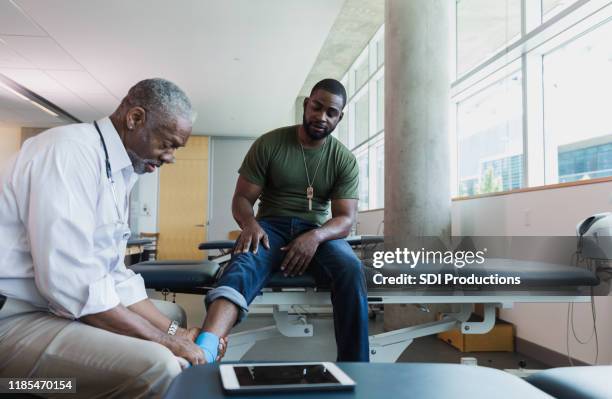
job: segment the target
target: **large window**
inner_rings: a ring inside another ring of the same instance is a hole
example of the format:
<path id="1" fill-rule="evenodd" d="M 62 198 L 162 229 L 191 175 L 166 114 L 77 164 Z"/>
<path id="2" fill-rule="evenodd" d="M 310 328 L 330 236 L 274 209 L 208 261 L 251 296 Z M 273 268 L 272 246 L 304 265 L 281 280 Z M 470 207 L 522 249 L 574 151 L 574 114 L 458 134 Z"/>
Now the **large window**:
<path id="1" fill-rule="evenodd" d="M 343 120 L 334 133 L 337 138 L 354 153 L 357 159 L 359 170 L 359 211 L 381 208 L 384 206 L 384 27 L 381 27 L 347 72 L 342 81 L 348 88 L 349 97 Z"/>
<path id="2" fill-rule="evenodd" d="M 455 155 L 453 159 L 454 195 L 465 196 L 504 191 L 533 186 L 612 176 L 612 30 L 612 0 L 456 0 L 456 51 L 455 80 L 451 86 L 451 102 L 455 117 L 452 131 Z M 381 27 L 344 76 L 343 81 L 348 88 L 349 97 L 344 120 L 335 134 L 358 158 L 360 177 L 360 210 L 383 208 L 384 201 L 384 27 Z"/>
<path id="3" fill-rule="evenodd" d="M 370 147 L 370 154 L 369 161 L 373 168 L 373 180 L 374 184 L 372 188 L 373 195 L 368 199 L 370 200 L 369 207 L 373 209 L 384 208 L 384 136 L 380 134 Z"/>
<path id="4" fill-rule="evenodd" d="M 366 147 L 356 153 L 356 156 L 359 169 L 359 210 L 368 209 L 369 205 L 369 154 Z"/>
<path id="5" fill-rule="evenodd" d="M 458 195 L 471 195 L 494 192 L 518 188 L 522 187 L 522 175 L 523 161 L 521 76 L 520 72 L 516 72 L 484 89 L 466 100 L 458 103 L 458 119 L 457 123 L 458 135 L 459 182 Z"/>
<path id="6" fill-rule="evenodd" d="M 463 73 L 503 49 L 510 43 L 517 40 L 520 36 L 521 28 L 521 0 L 457 0 L 457 34 L 456 38 L 457 48 L 457 68 L 459 73 Z"/>
<path id="7" fill-rule="evenodd" d="M 367 90 L 363 90 L 359 93 L 359 97 L 355 99 L 349 107 L 351 114 L 354 118 L 354 126 L 355 144 L 358 145 L 366 141 L 369 137 L 369 98 Z"/>
<path id="8" fill-rule="evenodd" d="M 337 127 L 334 133 L 334 136 L 338 138 L 341 142 L 345 144 L 348 143 L 348 118 L 345 116 L 340 122 Z"/>
<path id="9" fill-rule="evenodd" d="M 547 175 L 547 183 L 566 182 L 601 177 L 612 176 L 612 23 L 608 22 L 544 56 L 544 112 L 547 166 L 551 169 Z"/>
<path id="10" fill-rule="evenodd" d="M 382 131 L 384 128 L 384 78 L 382 75 L 376 82 L 376 132 Z"/>
<path id="11" fill-rule="evenodd" d="M 368 80 L 369 76 L 369 70 L 368 57 L 364 57 L 359 63 L 354 70 L 355 88 L 357 90 L 363 86 Z"/>
<path id="12" fill-rule="evenodd" d="M 558 14 L 565 9 L 571 5 L 571 4 L 576 2 L 576 0 L 542 0 L 542 17 L 543 21 L 546 21 Z"/>
<path id="13" fill-rule="evenodd" d="M 612 45 L 612 0 L 457 0 L 456 78 L 451 86 L 452 104 L 456 115 L 453 134 L 456 158 L 453 166 L 454 192 L 459 196 L 464 196 L 587 179 L 612 176 Z"/>

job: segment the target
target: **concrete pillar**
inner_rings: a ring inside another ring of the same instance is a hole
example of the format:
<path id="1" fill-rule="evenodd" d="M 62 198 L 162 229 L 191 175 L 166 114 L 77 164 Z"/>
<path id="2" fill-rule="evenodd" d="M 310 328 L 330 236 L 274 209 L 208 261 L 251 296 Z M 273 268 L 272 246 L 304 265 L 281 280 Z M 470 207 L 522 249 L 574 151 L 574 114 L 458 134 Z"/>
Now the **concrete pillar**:
<path id="1" fill-rule="evenodd" d="M 449 121 L 450 77 L 450 18 L 454 0 L 386 0 L 385 16 L 385 204 L 384 217 L 386 249 L 406 248 L 417 250 L 423 247 L 440 249 L 450 241 L 451 204 L 450 185 Z M 431 312 L 424 314 L 413 308 L 392 305 L 385 307 L 385 328 L 389 330 L 419 323 L 433 320 L 437 312 L 450 310 L 448 306 L 430 306 Z M 425 237 L 435 238 L 436 245 Z"/>
<path id="2" fill-rule="evenodd" d="M 385 213 L 385 239 L 393 246 L 405 247 L 411 237 L 437 236 L 447 243 L 450 234 L 450 208 L 451 204 L 450 185 L 449 134 L 450 64 L 450 18 L 453 0 L 387 0 L 385 14 Z"/>

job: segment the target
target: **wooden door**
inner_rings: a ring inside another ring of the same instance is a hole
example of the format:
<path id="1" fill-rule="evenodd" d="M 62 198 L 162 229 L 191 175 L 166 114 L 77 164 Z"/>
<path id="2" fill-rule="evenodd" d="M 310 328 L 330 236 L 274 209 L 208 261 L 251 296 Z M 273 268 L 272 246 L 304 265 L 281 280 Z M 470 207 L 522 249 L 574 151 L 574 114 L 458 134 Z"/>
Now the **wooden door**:
<path id="1" fill-rule="evenodd" d="M 207 234 L 208 195 L 209 177 L 209 164 L 208 137 L 200 136 L 192 136 L 185 147 L 176 151 L 177 163 L 165 165 L 160 168 L 159 214 L 159 227 L 158 259 L 164 260 L 173 259 L 204 259 L 205 253 L 197 249 L 198 245 L 206 240 Z"/>

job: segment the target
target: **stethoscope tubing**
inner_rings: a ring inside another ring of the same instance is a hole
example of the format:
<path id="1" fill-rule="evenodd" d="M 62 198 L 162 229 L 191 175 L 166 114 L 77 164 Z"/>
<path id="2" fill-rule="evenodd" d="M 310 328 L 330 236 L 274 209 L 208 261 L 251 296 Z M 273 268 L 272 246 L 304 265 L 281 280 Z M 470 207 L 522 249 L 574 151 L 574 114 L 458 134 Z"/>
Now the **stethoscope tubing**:
<path id="1" fill-rule="evenodd" d="M 115 182 L 112 176 L 111 167 L 110 161 L 105 141 L 100 129 L 96 121 L 94 121 L 94 125 L 99 135 L 105 155 L 105 165 L 107 177 L 108 181 L 109 181 L 112 194 L 117 214 L 120 224 L 124 224 L 122 214 L 120 210 L 118 198 L 116 192 L 115 186 Z"/>

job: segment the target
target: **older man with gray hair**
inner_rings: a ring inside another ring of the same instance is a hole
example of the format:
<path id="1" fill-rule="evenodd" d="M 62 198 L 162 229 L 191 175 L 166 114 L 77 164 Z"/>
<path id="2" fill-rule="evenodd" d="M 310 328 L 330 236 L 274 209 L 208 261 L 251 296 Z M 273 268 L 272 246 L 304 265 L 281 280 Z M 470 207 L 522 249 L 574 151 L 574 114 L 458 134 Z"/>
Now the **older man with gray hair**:
<path id="1" fill-rule="evenodd" d="M 204 363 L 203 351 L 193 342 L 200 330 L 181 328 L 180 312 L 170 309 L 175 316 L 167 317 L 147 296 L 142 278 L 126 268 L 123 261 L 128 236 L 128 196 L 139 174 L 150 172 L 166 163 L 174 162 L 174 151 L 186 144 L 192 130 L 193 112 L 189 99 L 178 86 L 164 79 L 146 79 L 132 87 L 114 114 L 97 121 L 52 128 L 27 141 L 0 176 L 0 294 L 7 299 L 0 310 L 0 377 L 51 377 L 76 378 L 76 397 L 110 396 L 135 398 L 161 396 L 181 369 L 179 359 L 186 359 L 192 364 Z"/>

